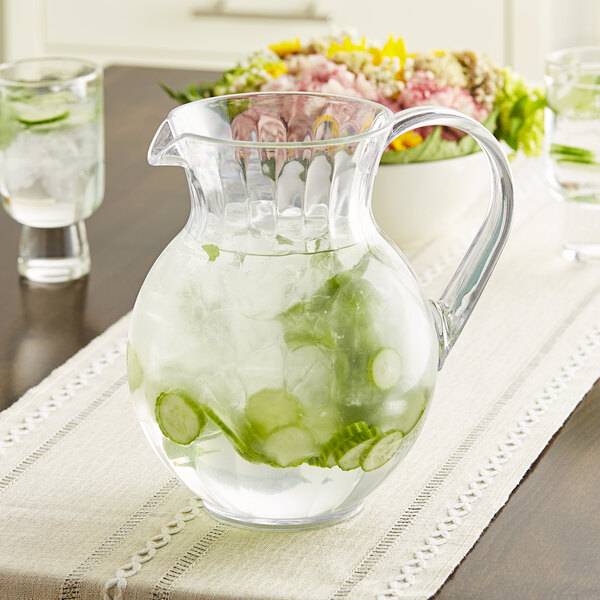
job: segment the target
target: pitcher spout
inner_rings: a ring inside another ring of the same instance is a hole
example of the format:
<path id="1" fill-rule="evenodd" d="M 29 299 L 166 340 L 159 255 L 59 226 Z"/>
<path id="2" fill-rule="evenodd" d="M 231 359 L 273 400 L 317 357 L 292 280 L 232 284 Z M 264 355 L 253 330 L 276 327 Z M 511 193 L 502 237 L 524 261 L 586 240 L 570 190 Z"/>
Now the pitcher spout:
<path id="1" fill-rule="evenodd" d="M 172 165 L 184 167 L 192 199 L 192 213 L 185 229 L 196 237 L 217 244 L 245 245 L 243 251 L 264 254 L 331 250 L 349 245 L 371 233 L 375 228 L 369 206 L 373 177 L 392 124 L 392 113 L 387 108 L 366 100 L 306 93 L 286 93 L 269 92 L 203 99 L 174 108 L 153 137 L 147 158 L 151 165 Z"/>
<path id="2" fill-rule="evenodd" d="M 155 166 L 179 166 L 186 167 L 187 163 L 181 151 L 182 139 L 185 136 L 175 136 L 168 119 L 161 124 L 154 137 L 149 148 L 147 157 L 150 165 Z"/>

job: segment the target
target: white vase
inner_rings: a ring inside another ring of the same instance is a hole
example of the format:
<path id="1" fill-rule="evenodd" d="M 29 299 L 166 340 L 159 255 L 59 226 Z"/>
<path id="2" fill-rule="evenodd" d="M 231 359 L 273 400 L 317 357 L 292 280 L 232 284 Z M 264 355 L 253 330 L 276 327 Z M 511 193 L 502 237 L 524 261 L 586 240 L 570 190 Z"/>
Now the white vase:
<path id="1" fill-rule="evenodd" d="M 477 203 L 486 203 L 486 194 L 490 187 L 490 175 L 485 156 L 480 152 L 462 157 L 436 161 L 395 165 L 381 164 L 374 183 L 372 204 L 374 217 L 379 226 L 402 250 L 422 244 L 444 232 Z"/>

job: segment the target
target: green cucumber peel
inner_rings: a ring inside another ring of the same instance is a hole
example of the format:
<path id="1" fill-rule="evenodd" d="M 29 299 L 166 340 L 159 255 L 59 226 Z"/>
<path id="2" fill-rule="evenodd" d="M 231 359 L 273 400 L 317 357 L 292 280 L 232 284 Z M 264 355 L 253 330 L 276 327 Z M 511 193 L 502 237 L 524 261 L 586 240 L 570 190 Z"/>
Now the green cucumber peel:
<path id="1" fill-rule="evenodd" d="M 27 126 L 33 126 L 44 125 L 64 120 L 70 115 L 69 111 L 65 109 L 56 110 L 46 109 L 30 110 L 30 114 L 22 113 L 16 118 L 19 122 Z"/>
<path id="2" fill-rule="evenodd" d="M 328 466 L 334 466 L 336 463 L 336 453 L 347 444 L 351 446 L 366 440 L 371 439 L 377 435 L 377 431 L 372 428 L 364 421 L 359 421 L 350 424 L 344 427 L 334 435 L 327 443 L 322 446 L 320 457 L 322 463 Z"/>
<path id="3" fill-rule="evenodd" d="M 371 437 L 361 440 L 361 436 L 348 440 L 343 444 L 337 448 L 334 454 L 336 462 L 340 469 L 346 471 L 355 469 L 360 467 L 360 459 L 371 447 L 377 440 L 379 436 L 379 428 L 371 428 L 370 433 Z"/>
<path id="4" fill-rule="evenodd" d="M 198 437 L 207 423 L 207 417 L 201 406 L 183 392 L 177 391 L 162 392 L 157 398 L 155 406 L 155 416 L 160 429 L 164 436 L 176 443 L 182 445 L 188 445 Z"/>
<path id="5" fill-rule="evenodd" d="M 210 420 L 220 429 L 230 442 L 237 453 L 246 460 L 253 463 L 260 463 L 265 462 L 259 454 L 237 435 L 234 432 L 217 414 L 213 409 L 205 405 L 203 409 Z M 249 436 L 244 436 L 245 438 Z"/>
<path id="6" fill-rule="evenodd" d="M 359 462 L 362 469 L 367 472 L 372 471 L 381 467 L 394 457 L 403 443 L 404 433 L 399 430 L 390 430 L 377 439 L 360 457 Z"/>

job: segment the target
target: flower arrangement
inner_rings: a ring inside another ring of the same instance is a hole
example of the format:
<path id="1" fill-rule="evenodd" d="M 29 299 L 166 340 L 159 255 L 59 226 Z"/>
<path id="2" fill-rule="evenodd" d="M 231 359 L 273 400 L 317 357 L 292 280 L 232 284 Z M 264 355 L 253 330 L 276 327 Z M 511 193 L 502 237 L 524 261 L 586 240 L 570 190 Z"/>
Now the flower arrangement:
<path id="1" fill-rule="evenodd" d="M 257 91 L 296 91 L 319 92 L 359 97 L 379 102 L 395 112 L 416 106 L 437 105 L 454 108 L 483 123 L 495 136 L 511 148 L 513 155 L 520 150 L 527 156 L 539 155 L 542 146 L 544 94 L 540 89 L 532 88 L 508 67 L 498 67 L 489 58 L 470 50 L 460 52 L 443 50 L 408 54 L 402 39 L 391 36 L 382 46 L 342 33 L 305 42 L 298 39 L 284 41 L 257 52 L 224 74 L 218 81 L 191 85 L 186 90 L 175 91 L 162 84 L 163 88 L 176 100 L 183 103 L 214 96 Z M 396 164 L 429 161 L 468 155 L 479 149 L 472 138 L 459 131 L 444 127 L 437 127 L 408 132 L 393 141 L 383 155 L 382 163 Z"/>

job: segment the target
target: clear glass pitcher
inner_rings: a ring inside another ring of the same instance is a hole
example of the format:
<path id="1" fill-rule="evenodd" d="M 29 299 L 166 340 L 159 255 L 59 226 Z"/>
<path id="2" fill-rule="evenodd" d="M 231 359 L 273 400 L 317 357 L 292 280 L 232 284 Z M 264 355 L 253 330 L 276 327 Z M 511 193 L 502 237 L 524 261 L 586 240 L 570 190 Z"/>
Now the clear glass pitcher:
<path id="1" fill-rule="evenodd" d="M 387 108 L 366 100 L 317 94 L 259 93 L 200 100 L 174 109 L 158 130 L 149 150 L 150 164 L 184 166 L 192 199 L 191 215 L 183 231 L 167 247 L 151 269 L 138 295 L 131 322 L 128 356 L 129 381 L 139 421 L 149 441 L 165 465 L 203 501 L 208 512 L 220 521 L 250 527 L 282 529 L 307 528 L 333 523 L 358 513 L 366 496 L 397 466 L 420 432 L 438 371 L 475 305 L 506 241 L 512 210 L 512 183 L 508 163 L 496 140 L 481 124 L 453 110 L 436 107 L 415 108 L 395 115 Z M 471 134 L 480 144 L 494 173 L 490 207 L 481 229 L 440 300 L 425 300 L 411 266 L 373 221 L 370 204 L 372 184 L 382 152 L 393 138 L 413 128 L 434 125 L 451 126 Z"/>

